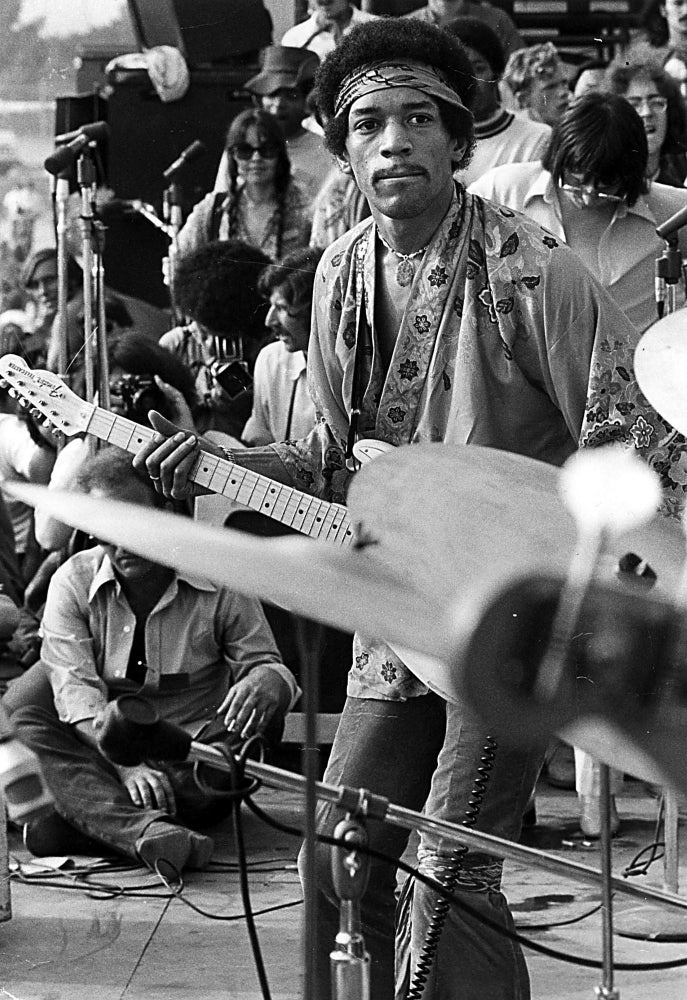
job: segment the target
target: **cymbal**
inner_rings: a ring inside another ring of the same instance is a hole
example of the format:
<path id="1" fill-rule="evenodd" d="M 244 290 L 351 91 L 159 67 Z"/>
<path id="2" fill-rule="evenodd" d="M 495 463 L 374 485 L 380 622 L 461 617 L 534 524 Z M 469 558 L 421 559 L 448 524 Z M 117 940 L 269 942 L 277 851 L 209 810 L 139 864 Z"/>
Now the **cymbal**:
<path id="1" fill-rule="evenodd" d="M 559 490 L 560 469 L 541 461 L 495 449 L 471 445 L 423 444 L 400 447 L 364 466 L 352 481 L 347 501 L 352 522 L 374 543 L 375 556 L 409 585 L 440 602 L 450 602 L 459 607 L 462 599 L 531 570 L 564 575 L 579 545 L 575 523 L 563 504 Z M 658 515 L 646 525 L 626 531 L 610 541 L 606 572 L 612 577 L 620 557 L 631 551 L 650 564 L 657 576 L 656 590 L 671 596 L 680 582 L 686 545 L 681 527 Z"/>
<path id="2" fill-rule="evenodd" d="M 457 663 L 456 650 L 470 616 L 471 602 L 512 580 L 532 573 L 563 577 L 578 544 L 574 524 L 558 496 L 558 469 L 532 459 L 478 446 L 422 445 L 400 448 L 363 467 L 350 488 L 350 515 L 367 544 L 364 548 L 343 550 L 297 537 L 260 539 L 224 528 L 211 528 L 168 513 L 90 497 L 13 484 L 10 489 L 31 504 L 39 502 L 51 513 L 103 539 L 121 544 L 154 560 L 281 605 L 309 617 L 390 641 L 419 677 L 449 701 L 461 701 L 467 693 L 465 678 L 474 665 Z M 653 565 L 664 593 L 673 594 L 681 573 L 684 548 L 683 532 L 657 518 L 645 528 L 633 530 L 612 543 L 615 556 L 631 550 Z M 550 731 L 573 722 L 572 714 L 559 715 L 549 706 L 541 718 Z M 610 750 L 619 744 L 609 737 Z"/>
<path id="3" fill-rule="evenodd" d="M 662 417 L 683 434 L 687 434 L 687 312 L 684 308 L 667 315 L 655 323 L 645 332 L 635 350 L 634 363 L 635 374 L 641 390 Z"/>
<path id="4" fill-rule="evenodd" d="M 123 546 L 158 563 L 274 603 L 300 614 L 346 630 L 358 629 L 368 634 L 379 635 L 381 622 L 387 622 L 385 633 L 412 649 L 414 644 L 431 654 L 446 657 L 450 650 L 448 608 L 428 601 L 424 594 L 406 586 L 393 570 L 379 562 L 374 553 L 339 548 L 298 536 L 264 538 L 227 528 L 206 525 L 157 509 L 76 493 L 14 482 L 2 485 L 9 494 L 107 542 Z"/>

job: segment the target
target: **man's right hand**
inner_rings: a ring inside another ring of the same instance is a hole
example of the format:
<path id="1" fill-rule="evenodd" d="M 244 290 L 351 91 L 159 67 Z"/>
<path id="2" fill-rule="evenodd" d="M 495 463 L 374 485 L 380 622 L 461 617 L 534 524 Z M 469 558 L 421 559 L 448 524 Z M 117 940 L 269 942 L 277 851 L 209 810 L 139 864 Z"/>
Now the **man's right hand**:
<path id="1" fill-rule="evenodd" d="M 211 492 L 193 483 L 189 478 L 189 473 L 202 445 L 202 450 L 219 457 L 224 457 L 221 449 L 172 423 L 155 410 L 151 410 L 148 415 L 155 433 L 151 441 L 143 446 L 134 457 L 133 464 L 137 470 L 149 476 L 154 483 L 156 490 L 171 499 L 184 500 L 196 495 L 205 494 Z"/>
<path id="2" fill-rule="evenodd" d="M 155 769 L 149 765 L 144 763 L 133 767 L 116 766 L 120 777 L 130 796 L 133 803 L 142 808 L 155 808 L 163 810 L 170 816 L 174 816 L 176 811 L 176 804 L 174 792 L 168 775 L 164 772 Z"/>

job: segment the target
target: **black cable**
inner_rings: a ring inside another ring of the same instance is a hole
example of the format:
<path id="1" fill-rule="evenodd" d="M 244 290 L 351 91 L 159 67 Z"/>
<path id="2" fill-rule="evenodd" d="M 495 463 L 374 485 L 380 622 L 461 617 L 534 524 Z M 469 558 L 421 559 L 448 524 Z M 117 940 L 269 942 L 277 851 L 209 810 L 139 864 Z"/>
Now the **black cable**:
<path id="1" fill-rule="evenodd" d="M 527 932 L 541 932 L 561 928 L 559 927 L 569 926 L 584 921 L 598 912 L 602 909 L 602 904 L 600 903 L 578 916 L 555 922 L 548 922 L 543 924 L 527 925 Z"/>
<path id="2" fill-rule="evenodd" d="M 187 907 L 205 918 L 221 922 L 235 922 L 245 920 L 245 912 L 229 915 L 213 913 L 205 910 L 192 902 L 182 894 L 183 884 L 179 889 L 170 883 L 161 872 L 157 872 L 158 876 L 169 890 L 169 898 L 176 898 Z M 299 899 L 253 911 L 253 916 L 258 916 L 284 909 L 292 908 L 303 904 L 303 899 Z"/>
<path id="3" fill-rule="evenodd" d="M 246 856 L 240 802 L 237 800 L 232 811 L 232 815 L 239 867 L 240 888 L 247 928 L 257 974 L 261 989 L 263 1000 L 271 1000 L 271 996 L 253 913 L 252 909 L 246 864 Z M 245 758 L 249 743 L 243 749 L 242 754 L 238 759 L 230 752 L 220 745 L 219 748 L 230 767 L 234 790 L 238 792 L 241 788 L 243 776 L 243 770 L 240 766 Z"/>
<path id="4" fill-rule="evenodd" d="M 447 893 L 443 885 L 404 862 L 372 848 L 360 845 L 358 850 L 378 860 L 384 861 L 414 877 L 441 895 L 448 895 L 452 903 L 463 910 L 479 922 L 527 948 L 551 958 L 587 968 L 603 969 L 602 962 L 562 952 L 534 941 L 490 919 L 470 906 L 465 900 Z M 621 971 L 657 971 L 683 967 L 687 967 L 687 958 L 655 963 L 626 963 L 614 961 L 614 968 Z M 272 818 L 251 800 L 247 798 L 246 803 L 255 814 L 269 825 L 283 832 L 302 838 L 302 831 Z M 318 841 L 333 846 L 342 846 L 350 849 L 350 844 L 324 834 L 317 834 Z"/>
<path id="5" fill-rule="evenodd" d="M 654 837 L 653 842 L 641 849 L 622 870 L 621 874 L 626 877 L 631 877 L 647 874 L 650 867 L 654 862 L 663 858 L 665 851 L 665 842 L 659 839 L 660 830 L 664 820 L 664 796 L 661 794 L 654 830 Z M 639 861 L 646 852 L 651 852 L 650 857 L 640 865 Z"/>

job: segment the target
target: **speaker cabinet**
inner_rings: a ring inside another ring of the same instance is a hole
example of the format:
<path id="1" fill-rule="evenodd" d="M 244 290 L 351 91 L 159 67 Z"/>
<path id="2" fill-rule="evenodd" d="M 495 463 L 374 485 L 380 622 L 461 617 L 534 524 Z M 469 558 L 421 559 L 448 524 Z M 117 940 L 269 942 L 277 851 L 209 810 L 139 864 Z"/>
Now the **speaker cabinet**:
<path id="1" fill-rule="evenodd" d="M 161 216 L 164 187 L 163 172 L 194 139 L 201 140 L 207 148 L 205 155 L 181 170 L 178 176 L 187 210 L 213 187 L 229 121 L 250 104 L 250 96 L 242 86 L 257 70 L 253 63 L 244 66 L 192 71 L 190 88 L 181 100 L 163 104 L 145 72 L 116 73 L 107 105 L 107 120 L 110 128 L 107 171 L 109 184 L 118 199 L 139 199 L 154 205 Z M 109 287 L 164 307 L 170 303 L 162 278 L 161 263 L 169 245 L 166 237 L 142 216 L 134 214 L 108 220 L 105 256 L 106 277 Z"/>

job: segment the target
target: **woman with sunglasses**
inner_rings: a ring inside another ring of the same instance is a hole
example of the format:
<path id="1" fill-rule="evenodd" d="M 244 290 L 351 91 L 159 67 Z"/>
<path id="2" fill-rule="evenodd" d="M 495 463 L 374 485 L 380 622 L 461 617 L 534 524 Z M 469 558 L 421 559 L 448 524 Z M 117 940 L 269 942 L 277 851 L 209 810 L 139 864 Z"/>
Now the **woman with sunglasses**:
<path id="1" fill-rule="evenodd" d="M 635 109 L 642 120 L 647 138 L 648 152 L 647 176 L 650 180 L 679 187 L 683 187 L 687 173 L 687 111 L 677 83 L 670 77 L 648 45 L 637 45 L 614 60 L 607 69 L 606 78 L 607 88 L 612 92 L 623 96 Z"/>
<path id="2" fill-rule="evenodd" d="M 291 168 L 283 132 L 276 118 L 262 109 L 250 109 L 241 113 L 232 121 L 227 134 L 228 183 L 226 192 L 213 192 L 205 196 L 194 208 L 179 234 L 179 256 L 215 240 L 239 239 L 261 250 L 274 262 L 279 262 L 286 253 L 308 244 L 311 224 L 305 197 L 291 177 Z"/>

